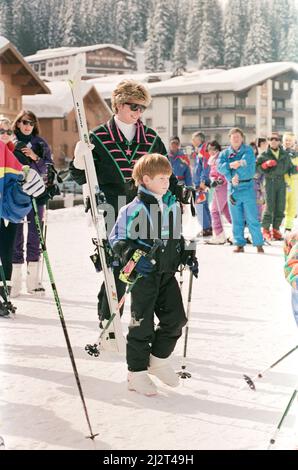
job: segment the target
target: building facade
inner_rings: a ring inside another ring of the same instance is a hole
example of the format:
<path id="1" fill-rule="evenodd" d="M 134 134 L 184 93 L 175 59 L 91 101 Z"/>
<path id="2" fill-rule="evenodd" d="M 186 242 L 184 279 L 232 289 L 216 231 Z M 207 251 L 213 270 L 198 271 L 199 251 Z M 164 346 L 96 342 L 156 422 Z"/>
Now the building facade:
<path id="1" fill-rule="evenodd" d="M 111 44 L 98 44 L 98 45 L 82 47 L 64 47 L 53 49 L 40 50 L 35 54 L 25 58 L 39 76 L 45 80 L 64 80 L 71 79 L 80 67 L 84 79 L 92 78 L 110 74 L 123 74 L 129 72 L 134 72 L 136 69 L 136 61 L 134 55 L 127 50 L 119 46 Z"/>

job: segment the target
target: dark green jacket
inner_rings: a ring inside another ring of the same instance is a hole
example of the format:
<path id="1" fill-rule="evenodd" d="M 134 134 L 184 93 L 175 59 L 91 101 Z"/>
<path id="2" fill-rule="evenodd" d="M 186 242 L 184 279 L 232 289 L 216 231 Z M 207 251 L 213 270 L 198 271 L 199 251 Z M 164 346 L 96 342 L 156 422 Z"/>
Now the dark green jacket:
<path id="1" fill-rule="evenodd" d="M 257 166 L 257 170 L 261 173 L 265 175 L 265 178 L 281 177 L 287 174 L 291 175 L 297 173 L 297 168 L 292 162 L 290 156 L 288 152 L 281 148 L 279 150 L 279 157 L 277 160 L 270 148 L 268 150 L 260 155 L 257 160 L 256 164 Z M 266 169 L 262 169 L 262 164 L 269 160 L 275 160 L 278 164 L 276 166 Z"/>

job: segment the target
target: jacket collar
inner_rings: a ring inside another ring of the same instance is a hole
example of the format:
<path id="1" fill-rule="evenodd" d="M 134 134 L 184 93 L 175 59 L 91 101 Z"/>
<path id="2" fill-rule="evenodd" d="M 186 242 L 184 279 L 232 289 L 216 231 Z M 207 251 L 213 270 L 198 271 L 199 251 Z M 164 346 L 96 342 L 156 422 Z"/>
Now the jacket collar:
<path id="1" fill-rule="evenodd" d="M 112 141 L 116 143 L 121 143 L 126 142 L 126 138 L 118 127 L 115 121 L 114 117 L 113 115 L 109 121 L 108 121 L 106 125 Z M 137 144 L 148 143 L 145 131 L 144 126 L 141 120 L 138 120 L 136 124 L 136 132 L 134 137 L 132 141 L 133 142 Z"/>

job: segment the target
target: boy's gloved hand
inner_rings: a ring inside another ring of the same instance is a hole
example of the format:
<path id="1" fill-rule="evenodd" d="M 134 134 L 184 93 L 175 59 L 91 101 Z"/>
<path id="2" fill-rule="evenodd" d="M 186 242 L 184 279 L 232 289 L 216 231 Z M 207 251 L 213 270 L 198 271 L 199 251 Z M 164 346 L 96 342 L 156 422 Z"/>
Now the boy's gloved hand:
<path id="1" fill-rule="evenodd" d="M 197 257 L 193 253 L 187 258 L 186 263 L 187 267 L 188 266 L 190 270 L 196 278 L 198 278 L 199 270 L 199 265 Z"/>
<path id="2" fill-rule="evenodd" d="M 21 182 L 23 192 L 30 196 L 37 197 L 41 195 L 45 190 L 45 184 L 43 179 L 34 169 L 30 168 L 28 172 L 24 172 L 24 177 L 23 182 Z"/>
<path id="3" fill-rule="evenodd" d="M 154 264 L 149 259 L 144 256 L 141 256 L 135 267 L 135 269 L 138 273 L 144 277 L 147 277 L 151 272 L 154 268 Z"/>
<path id="4" fill-rule="evenodd" d="M 73 163 L 74 167 L 78 169 L 83 170 L 85 169 L 84 158 L 84 157 L 88 152 L 93 150 L 94 146 L 93 144 L 86 144 L 88 143 L 82 141 L 78 141 L 76 144 L 74 152 L 74 158 Z"/>

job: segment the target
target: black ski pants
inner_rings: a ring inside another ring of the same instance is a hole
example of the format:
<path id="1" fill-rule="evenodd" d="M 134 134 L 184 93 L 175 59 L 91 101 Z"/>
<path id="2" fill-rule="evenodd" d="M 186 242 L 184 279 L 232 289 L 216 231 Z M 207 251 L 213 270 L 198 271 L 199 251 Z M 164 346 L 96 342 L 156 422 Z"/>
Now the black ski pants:
<path id="1" fill-rule="evenodd" d="M 265 194 L 266 204 L 262 219 L 262 228 L 269 230 L 272 223 L 273 229 L 279 230 L 281 224 L 284 217 L 285 206 L 286 200 L 286 186 L 283 174 L 282 176 L 270 177 L 265 178 Z"/>
<path id="2" fill-rule="evenodd" d="M 0 256 L 2 263 L 4 271 L 6 281 L 10 281 L 12 273 L 12 262 L 14 243 L 17 227 L 19 225 L 9 222 L 7 226 L 4 224 L 4 220 L 0 218 Z"/>
<path id="3" fill-rule="evenodd" d="M 148 277 L 139 279 L 131 292 L 131 320 L 127 337 L 127 362 L 129 371 L 140 371 L 147 370 L 150 358 L 150 354 L 160 358 L 168 358 L 173 351 L 178 340 L 182 333 L 182 329 L 187 321 L 185 314 L 181 293 L 176 279 L 174 273 L 151 273 Z M 154 313 L 159 322 L 155 329 L 154 320 Z"/>

